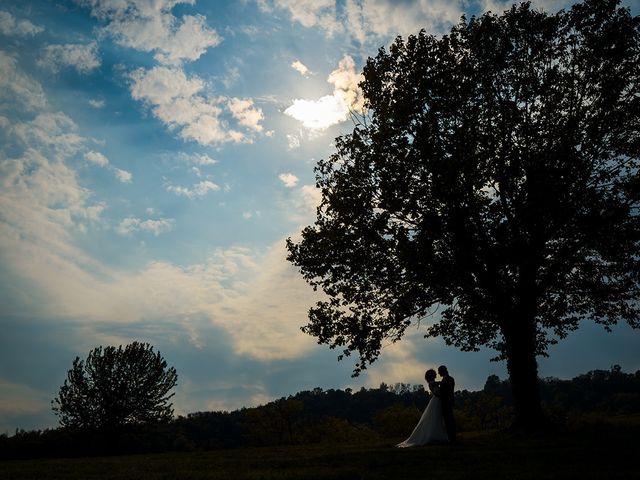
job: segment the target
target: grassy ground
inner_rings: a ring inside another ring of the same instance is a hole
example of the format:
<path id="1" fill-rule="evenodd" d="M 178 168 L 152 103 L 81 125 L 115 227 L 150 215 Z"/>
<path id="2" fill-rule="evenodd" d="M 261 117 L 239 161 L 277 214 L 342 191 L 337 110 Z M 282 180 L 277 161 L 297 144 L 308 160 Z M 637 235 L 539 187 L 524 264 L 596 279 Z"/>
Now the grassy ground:
<path id="1" fill-rule="evenodd" d="M 640 425 L 623 425 L 601 425 L 576 432 L 551 435 L 534 439 L 527 439 L 499 434 L 464 434 L 458 446 L 431 446 L 406 449 L 393 448 L 393 443 L 360 445 L 324 445 L 253 448 L 199 452 L 74 459 L 50 459 L 0 462 L 0 479 L 230 479 L 234 480 L 283 479 L 307 480 L 316 479 L 448 479 L 533 479 L 640 479 Z"/>

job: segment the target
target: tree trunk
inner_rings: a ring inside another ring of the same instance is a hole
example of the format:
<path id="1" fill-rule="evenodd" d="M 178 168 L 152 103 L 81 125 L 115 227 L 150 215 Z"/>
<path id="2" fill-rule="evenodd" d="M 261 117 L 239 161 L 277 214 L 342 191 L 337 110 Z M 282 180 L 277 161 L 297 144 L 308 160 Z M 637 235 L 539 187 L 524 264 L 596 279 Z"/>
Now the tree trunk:
<path id="1" fill-rule="evenodd" d="M 533 431 L 541 427 L 543 417 L 540 398 L 536 354 L 536 334 L 534 318 L 530 315 L 526 315 L 513 318 L 502 328 L 506 349 L 507 366 L 515 407 L 515 417 L 514 430 Z"/>

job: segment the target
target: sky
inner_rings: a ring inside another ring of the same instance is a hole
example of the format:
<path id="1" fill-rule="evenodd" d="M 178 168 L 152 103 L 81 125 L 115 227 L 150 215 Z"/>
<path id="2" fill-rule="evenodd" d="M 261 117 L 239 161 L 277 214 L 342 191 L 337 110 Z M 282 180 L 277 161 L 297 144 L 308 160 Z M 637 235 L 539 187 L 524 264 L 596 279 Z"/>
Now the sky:
<path id="1" fill-rule="evenodd" d="M 403 341 L 385 347 L 378 362 L 354 379 L 351 358 L 337 363 L 337 353 L 299 331 L 316 296 L 286 259 L 285 240 L 312 222 L 320 196 L 314 185 L 313 165 L 332 153 L 334 138 L 353 129 L 348 112 L 362 105 L 358 84 L 363 63 L 396 36 L 417 33 L 421 27 L 440 36 L 465 13 L 501 12 L 508 4 L 493 0 L 245 0 L 212 2 L 201 0 L 4 0 L 0 10 L 0 433 L 57 426 L 50 404 L 76 356 L 83 358 L 95 347 L 149 341 L 179 373 L 173 401 L 176 414 L 253 406 L 306 389 L 377 387 L 381 382 L 421 384 L 425 369 L 447 363 L 459 389 L 480 389 L 489 374 L 506 375 L 504 363 L 489 361 L 493 352 L 463 353 L 437 339 L 424 340 L 424 326 L 414 325 Z M 610 334 L 588 323 L 540 359 L 540 375 L 566 378 L 619 363 L 625 371 L 640 370 L 639 333 L 621 325 Z M 566 2 L 549 0 L 532 3 L 553 12 Z M 640 3 L 626 0 L 635 15 L 640 14 Z"/>

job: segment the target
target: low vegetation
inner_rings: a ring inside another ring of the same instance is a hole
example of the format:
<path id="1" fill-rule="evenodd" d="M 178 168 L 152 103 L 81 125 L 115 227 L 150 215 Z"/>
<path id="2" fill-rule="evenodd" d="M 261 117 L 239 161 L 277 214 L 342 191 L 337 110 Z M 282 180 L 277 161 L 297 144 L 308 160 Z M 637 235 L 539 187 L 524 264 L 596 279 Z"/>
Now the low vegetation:
<path id="1" fill-rule="evenodd" d="M 63 428 L 34 431 L 19 430 L 12 436 L 0 435 L 0 458 L 9 459 L 48 457 L 73 457 L 171 452 L 197 452 L 265 447 L 328 445 L 391 445 L 407 436 L 416 424 L 429 398 L 423 387 L 404 384 L 387 385 L 382 383 L 378 388 L 355 391 L 315 389 L 298 393 L 255 408 L 247 408 L 231 412 L 199 412 L 179 417 L 168 422 L 142 425 L 127 425 L 116 428 L 86 429 Z M 540 381 L 540 390 L 552 434 L 557 435 L 618 424 L 623 426 L 640 413 L 640 372 L 626 373 L 615 365 L 611 370 L 595 370 L 570 380 L 548 378 Z M 457 391 L 455 413 L 459 429 L 466 439 L 507 430 L 513 418 L 513 403 L 508 382 L 490 375 L 482 391 Z"/>

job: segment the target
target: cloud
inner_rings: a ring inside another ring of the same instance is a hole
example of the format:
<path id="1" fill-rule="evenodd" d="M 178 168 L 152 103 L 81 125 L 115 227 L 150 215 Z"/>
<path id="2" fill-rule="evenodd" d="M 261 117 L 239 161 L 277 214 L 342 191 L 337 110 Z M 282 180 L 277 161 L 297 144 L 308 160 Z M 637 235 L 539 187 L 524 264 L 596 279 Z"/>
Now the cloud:
<path id="1" fill-rule="evenodd" d="M 137 231 L 141 231 L 151 233 L 155 236 L 171 231 L 174 228 L 175 220 L 171 218 L 150 219 L 144 220 L 134 217 L 127 217 L 122 220 L 116 229 L 117 233 L 124 236 L 128 236 Z"/>
<path id="2" fill-rule="evenodd" d="M 236 284 L 232 290 L 228 290 L 223 301 L 213 306 L 211 311 L 214 324 L 225 329 L 233 340 L 235 353 L 244 354 L 263 361 L 301 357 L 308 353 L 315 343 L 312 338 L 301 333 L 299 327 L 306 322 L 307 309 L 314 303 L 317 296 L 300 276 L 296 269 L 286 259 L 285 242 L 281 239 L 267 250 L 264 256 L 242 259 L 244 266 L 238 272 L 239 279 L 247 279 Z"/>
<path id="3" fill-rule="evenodd" d="M 291 67 L 297 71 L 302 75 L 305 76 L 309 76 L 311 72 L 310 71 L 303 63 L 298 60 L 294 60 L 296 61 L 292 62 Z"/>
<path id="4" fill-rule="evenodd" d="M 435 0 L 415 0 L 399 2 L 388 0 L 347 0 L 345 6 L 346 16 L 345 21 L 347 30 L 358 40 L 363 43 L 370 41 L 375 43 L 379 38 L 400 35 L 416 34 L 424 27 L 429 33 L 443 33 L 449 30 L 451 26 L 458 22 L 466 5 L 461 1 Z"/>
<path id="5" fill-rule="evenodd" d="M 281 199 L 281 209 L 286 213 L 288 220 L 299 225 L 306 225 L 315 220 L 317 209 L 321 202 L 322 198 L 321 190 L 314 185 L 310 184 L 300 186 L 299 188 L 291 187 L 286 196 Z"/>
<path id="6" fill-rule="evenodd" d="M 101 99 L 90 99 L 88 102 L 91 107 L 96 109 L 100 109 L 104 107 L 105 105 L 105 101 Z"/>
<path id="7" fill-rule="evenodd" d="M 158 0 L 153 2 L 130 0 L 78 0 L 81 5 L 89 7 L 93 16 L 108 23 L 103 30 L 120 45 L 146 52 L 155 52 L 155 58 L 158 62 L 169 65 L 177 65 L 186 61 L 194 61 L 201 57 L 209 48 L 217 45 L 223 40 L 216 31 L 208 26 L 203 15 L 184 15 L 179 19 L 170 12 L 177 4 L 194 4 L 193 0 L 182 1 L 178 0 Z"/>
<path id="8" fill-rule="evenodd" d="M 16 59 L 0 49 L 0 107 L 9 108 L 19 105 L 20 109 L 25 109 L 28 111 L 32 111 L 44 108 L 47 103 L 45 94 L 40 84 L 36 81 L 19 70 Z"/>
<path id="9" fill-rule="evenodd" d="M 85 159 L 92 163 L 93 163 L 102 167 L 106 167 L 110 164 L 108 158 L 101 153 L 93 151 L 89 151 L 85 153 Z"/>
<path id="10" fill-rule="evenodd" d="M 206 154 L 190 154 L 183 152 L 181 152 L 175 155 L 179 160 L 187 163 L 194 164 L 200 166 L 209 166 L 214 165 L 218 163 L 218 161 L 210 157 Z M 174 156 L 173 154 L 166 156 Z"/>
<path id="11" fill-rule="evenodd" d="M 88 44 L 75 44 L 49 45 L 45 47 L 43 56 L 37 61 L 38 65 L 55 73 L 66 67 L 72 67 L 82 74 L 86 74 L 102 65 L 98 54 L 96 41 Z"/>
<path id="12" fill-rule="evenodd" d="M 17 20 L 8 12 L 4 11 L 0 11 L 0 34 L 7 36 L 33 36 L 45 30 L 43 27 L 37 26 L 27 20 Z"/>
<path id="13" fill-rule="evenodd" d="M 337 17 L 336 0 L 274 0 L 270 2 L 263 0 L 258 2 L 259 7 L 264 11 L 268 12 L 275 8 L 286 10 L 293 21 L 297 22 L 306 27 L 313 27 L 318 26 L 326 31 L 329 36 L 330 36 L 344 29 Z"/>
<path id="14" fill-rule="evenodd" d="M 74 247 L 72 240 L 74 233 L 82 231 L 85 224 L 99 221 L 105 205 L 101 203 L 90 203 L 91 192 L 78 184 L 75 171 L 66 165 L 63 158 L 57 155 L 48 158 L 34 147 L 28 147 L 19 158 L 0 157 L 0 177 L 2 193 L 0 200 L 0 263 L 6 267 L 12 266 L 18 278 L 27 278 L 34 286 L 44 282 L 55 282 L 55 270 L 69 257 L 74 258 L 74 264 L 89 267 L 95 263 L 92 259 Z M 68 270 L 69 276 L 76 273 L 72 270 Z"/>
<path id="15" fill-rule="evenodd" d="M 179 196 L 184 196 L 188 198 L 202 197 L 208 194 L 209 191 L 216 191 L 220 190 L 220 186 L 208 180 L 204 180 L 189 188 L 181 186 L 177 186 L 169 185 L 166 187 L 167 191 L 174 193 Z"/>
<path id="16" fill-rule="evenodd" d="M 284 184 L 287 188 L 291 188 L 295 187 L 299 180 L 298 177 L 291 173 L 283 173 L 279 175 L 279 178 Z"/>
<path id="17" fill-rule="evenodd" d="M 131 74 L 131 94 L 134 99 L 142 101 L 150 107 L 154 115 L 168 126 L 170 130 L 179 130 L 179 136 L 186 140 L 193 140 L 203 145 L 217 144 L 227 142 L 242 142 L 245 138 L 244 134 L 231 128 L 220 117 L 224 103 L 223 99 L 206 96 L 202 93 L 205 87 L 204 81 L 196 76 L 189 77 L 179 68 L 157 66 L 149 70 L 139 69 Z"/>
<path id="18" fill-rule="evenodd" d="M 260 124 L 264 117 L 261 109 L 253 106 L 253 101 L 250 99 L 231 98 L 228 103 L 228 107 L 233 117 L 237 119 L 240 124 L 258 132 L 262 132 L 263 128 Z"/>
<path id="19" fill-rule="evenodd" d="M 287 141 L 287 146 L 289 150 L 292 150 L 300 147 L 301 143 L 299 136 L 298 136 L 294 134 L 288 134 L 286 135 Z"/>
<path id="20" fill-rule="evenodd" d="M 12 130 L 16 137 L 26 146 L 34 146 L 40 151 L 47 151 L 52 155 L 58 157 L 58 159 L 71 156 L 77 153 L 86 144 L 86 139 L 77 133 L 77 126 L 74 121 L 65 114 L 61 112 L 44 112 L 38 114 L 34 119 L 28 122 L 18 123 L 12 126 Z"/>
<path id="21" fill-rule="evenodd" d="M 431 33 L 445 33 L 450 27 L 458 22 L 464 8 L 468 8 L 468 2 L 441 0 L 406 0 L 402 1 L 386 0 L 347 0 L 340 2 L 333 0 L 274 0 L 268 1 L 264 0 L 257 3 L 264 12 L 270 12 L 277 9 L 287 12 L 291 20 L 309 28 L 317 27 L 323 29 L 329 38 L 338 32 L 344 32 L 362 44 L 378 44 L 382 38 L 394 37 L 399 34 L 405 36 L 418 33 L 420 29 L 424 28 Z M 568 3 L 563 0 L 545 0 L 538 3 L 546 4 L 561 5 Z M 499 4 L 501 6 L 507 2 L 492 0 L 484 0 L 485 5 Z"/>
<path id="22" fill-rule="evenodd" d="M 84 230 L 86 223 L 98 222 L 105 207 L 104 203 L 91 202 L 91 192 L 79 184 L 76 173 L 65 161 L 84 149 L 88 140 L 77 133 L 77 125 L 65 113 L 39 111 L 32 120 L 14 123 L 7 122 L 7 127 L 17 142 L 9 155 L 0 148 L 0 251 L 19 255 L 20 250 L 28 260 L 24 264 L 28 275 L 33 274 L 37 276 L 38 264 L 30 249 L 43 247 L 55 254 L 65 256 L 74 250 L 70 243 L 73 234 Z M 14 60 L 0 52 L 0 64 L 7 68 L 0 69 L 0 88 L 0 92 L 7 91 L 16 93 L 12 101 L 16 109 L 23 111 L 43 109 L 48 103 L 39 84 L 19 70 Z M 87 256 L 78 253 L 78 261 L 91 263 Z M 7 80 L 20 81 L 20 86 L 3 85 Z M 104 161 L 96 155 L 94 160 Z"/>
<path id="23" fill-rule="evenodd" d="M 337 69 L 331 72 L 326 80 L 334 86 L 333 94 L 324 96 L 317 100 L 295 99 L 290 107 L 283 112 L 301 122 L 303 126 L 312 130 L 322 130 L 346 120 L 351 111 L 363 111 L 364 99 L 358 84 L 363 77 L 356 71 L 355 63 L 350 56 L 345 55 L 340 61 Z"/>
<path id="24" fill-rule="evenodd" d="M 116 176 L 120 182 L 125 183 L 131 183 L 133 178 L 133 176 L 130 172 L 118 168 L 114 168 L 114 171 Z"/>
<path id="25" fill-rule="evenodd" d="M 90 162 L 104 168 L 110 168 L 114 173 L 116 177 L 120 182 L 125 183 L 130 183 L 133 177 L 131 173 L 127 171 L 111 166 L 109 160 L 106 156 L 99 152 L 93 151 L 89 151 L 85 153 L 85 159 Z"/>
<path id="26" fill-rule="evenodd" d="M 39 390 L 27 385 L 11 382 L 4 379 L 0 378 L 0 432 L 7 433 L 14 433 L 7 431 L 16 427 L 15 426 L 6 424 L 11 417 L 40 416 L 49 411 L 51 398 L 50 392 Z"/>

